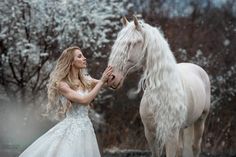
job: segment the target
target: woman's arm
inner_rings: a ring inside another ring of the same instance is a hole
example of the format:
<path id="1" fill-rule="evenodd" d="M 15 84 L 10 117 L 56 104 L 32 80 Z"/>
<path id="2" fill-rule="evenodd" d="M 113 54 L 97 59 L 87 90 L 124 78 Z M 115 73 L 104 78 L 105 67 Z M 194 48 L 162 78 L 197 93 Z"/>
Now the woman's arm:
<path id="1" fill-rule="evenodd" d="M 96 84 L 100 81 L 98 79 L 91 78 L 94 83 Z"/>
<path id="2" fill-rule="evenodd" d="M 92 83 L 96 85 L 99 81 L 100 80 L 90 77 L 92 76 L 87 76 L 87 79 L 91 81 Z"/>
<path id="3" fill-rule="evenodd" d="M 99 80 L 92 78 L 91 78 L 94 84 L 96 85 L 99 81 Z M 108 87 L 107 82 L 108 81 L 106 81 L 103 86 L 106 87 Z"/>
<path id="4" fill-rule="evenodd" d="M 110 67 L 108 67 L 104 72 L 100 80 L 97 81 L 97 83 L 93 89 L 87 94 L 83 96 L 82 96 L 77 92 L 75 90 L 71 89 L 67 83 L 62 81 L 58 84 L 58 88 L 61 94 L 71 101 L 77 103 L 87 105 L 92 102 L 93 99 L 95 98 L 99 91 L 112 73 L 112 68 Z"/>
<path id="5" fill-rule="evenodd" d="M 87 79 L 91 80 L 91 81 L 95 86 L 100 80 L 94 78 L 90 76 L 87 76 Z M 104 86 L 107 87 L 107 82 L 106 83 L 105 81 Z"/>
<path id="6" fill-rule="evenodd" d="M 70 88 L 68 84 L 67 83 L 62 81 L 58 84 L 58 88 L 61 94 L 66 97 L 66 98 L 72 102 L 78 103 L 81 104 L 88 105 L 96 96 L 103 85 L 104 83 L 101 81 L 99 81 L 96 85 L 89 93 L 82 96 L 83 95 L 81 95 L 76 91 Z"/>

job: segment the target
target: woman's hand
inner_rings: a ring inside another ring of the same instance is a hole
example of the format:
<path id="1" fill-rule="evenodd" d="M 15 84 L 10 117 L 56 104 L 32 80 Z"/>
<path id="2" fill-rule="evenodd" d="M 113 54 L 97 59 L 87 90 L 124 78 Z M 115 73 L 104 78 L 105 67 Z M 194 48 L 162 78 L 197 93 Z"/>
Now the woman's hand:
<path id="1" fill-rule="evenodd" d="M 109 77 L 109 75 L 110 77 L 113 71 L 112 67 L 110 66 L 108 66 L 103 73 L 101 79 L 100 80 L 104 83 L 108 81 Z"/>

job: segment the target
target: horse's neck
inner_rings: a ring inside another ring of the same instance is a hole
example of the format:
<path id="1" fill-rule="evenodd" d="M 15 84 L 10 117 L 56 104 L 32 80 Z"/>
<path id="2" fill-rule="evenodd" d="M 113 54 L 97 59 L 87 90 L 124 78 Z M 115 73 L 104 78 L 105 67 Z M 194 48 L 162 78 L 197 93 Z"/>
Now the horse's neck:
<path id="1" fill-rule="evenodd" d="M 169 86 L 173 86 L 170 84 L 176 83 L 180 83 L 180 77 L 177 70 L 177 64 L 172 52 L 171 51 L 167 42 L 166 41 L 162 41 L 163 43 L 164 44 L 160 46 L 156 46 L 156 51 L 148 52 L 146 60 L 147 63 L 144 72 L 145 73 L 146 71 L 147 75 L 148 81 L 153 82 L 153 84 L 149 83 L 148 85 L 147 83 L 147 89 L 148 87 L 152 88 L 156 88 L 154 87 L 161 89 L 161 87 L 166 88 L 165 91 L 166 90 L 170 90 L 171 88 L 172 87 L 167 88 Z M 148 64 L 148 63 L 152 63 L 153 64 Z M 159 54 L 156 53 L 161 53 Z"/>
<path id="2" fill-rule="evenodd" d="M 167 42 L 158 32 L 155 39 L 150 43 L 152 43 L 151 47 L 147 53 L 146 62 L 147 60 L 147 66 L 144 72 L 145 76 L 146 92 L 150 95 L 154 97 L 158 97 L 158 99 L 162 100 L 159 102 L 165 102 L 158 105 L 162 105 L 167 106 L 171 105 L 173 108 L 177 108 L 180 106 L 185 106 L 185 96 L 183 87 L 180 74 L 177 68 L 177 64 L 173 54 L 171 51 Z"/>
<path id="3" fill-rule="evenodd" d="M 158 32 L 154 32 L 152 37 L 153 42 L 152 40 L 149 44 L 150 47 L 147 47 L 146 68 L 144 71 L 144 80 L 146 87 L 144 92 L 143 99 L 147 101 L 150 106 L 154 107 L 153 114 L 155 116 L 154 118 L 157 122 L 156 129 L 157 141 L 163 141 L 164 144 L 171 136 L 174 130 L 181 128 L 186 118 L 187 109 L 186 109 L 184 92 L 182 86 L 180 75 L 177 68 L 177 64 L 168 44 L 162 36 Z"/>
<path id="4" fill-rule="evenodd" d="M 151 68 L 144 71 L 149 71 L 146 79 L 145 82 L 147 81 L 146 85 L 146 89 L 144 94 L 151 100 L 149 102 L 156 106 L 157 106 L 159 113 L 162 117 L 166 117 L 163 114 L 168 112 L 172 114 L 172 116 L 175 116 L 175 113 L 178 113 L 178 117 L 172 117 L 174 118 L 178 118 L 178 122 L 176 122 L 179 126 L 184 122 L 186 115 L 186 109 L 185 96 L 183 87 L 180 74 L 177 68 L 177 64 L 173 55 L 169 47 L 163 47 L 163 49 L 157 52 L 150 52 L 153 53 L 148 55 L 152 55 L 154 56 L 149 56 L 148 60 L 149 59 L 157 58 L 160 59 L 153 62 L 153 65 L 148 65 L 150 66 L 146 68 Z M 158 58 L 156 57 L 154 53 L 160 53 L 160 51 L 162 56 Z M 165 45 L 163 46 L 167 46 L 169 45 Z M 171 110 L 170 112 L 167 110 Z M 146 61 L 149 62 L 149 60 Z"/>

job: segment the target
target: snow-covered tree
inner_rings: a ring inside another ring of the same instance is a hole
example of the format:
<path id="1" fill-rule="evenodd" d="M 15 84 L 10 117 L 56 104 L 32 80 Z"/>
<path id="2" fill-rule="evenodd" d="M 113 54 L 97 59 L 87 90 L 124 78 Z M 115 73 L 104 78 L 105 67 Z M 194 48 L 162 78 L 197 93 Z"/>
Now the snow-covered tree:
<path id="1" fill-rule="evenodd" d="M 195 10 L 196 9 L 203 13 L 211 9 L 216 8 L 220 9 L 223 8 L 227 8 L 235 17 L 236 15 L 236 1 L 232 0 L 181 0 L 130 0 L 133 2 L 131 6 L 133 11 L 136 12 L 143 12 L 147 14 L 152 13 L 156 14 L 160 16 L 165 16 L 170 18 L 181 17 L 187 17 L 191 15 Z"/>
<path id="2" fill-rule="evenodd" d="M 89 50 L 84 53 L 90 53 L 90 56 L 95 57 L 105 57 L 109 54 L 100 51 L 102 47 L 108 44 L 112 39 L 111 32 L 118 30 L 121 25 L 118 20 L 126 12 L 124 2 L 120 2 L 113 0 L 49 0 L 3 0 L 0 4 L 0 84 L 2 96 L 11 99 L 19 100 L 23 103 L 29 103 L 33 99 L 41 95 L 40 91 L 45 91 L 45 89 L 50 72 L 55 62 L 55 58 L 57 58 L 63 49 L 72 45 L 77 45 L 84 49 Z"/>

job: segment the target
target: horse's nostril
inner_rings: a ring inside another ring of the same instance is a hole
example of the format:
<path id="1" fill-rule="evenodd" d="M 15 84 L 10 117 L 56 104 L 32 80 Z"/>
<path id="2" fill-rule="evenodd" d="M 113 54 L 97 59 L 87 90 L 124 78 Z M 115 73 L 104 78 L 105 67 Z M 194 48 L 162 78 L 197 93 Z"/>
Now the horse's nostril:
<path id="1" fill-rule="evenodd" d="M 114 80 L 115 79 L 115 75 L 112 75 L 111 78 L 111 80 Z"/>

